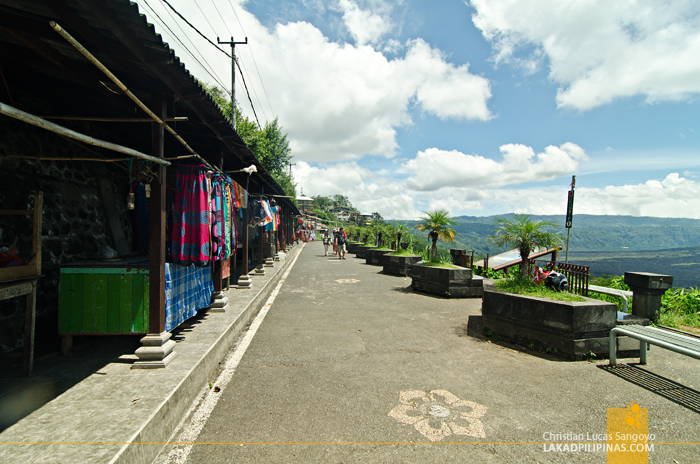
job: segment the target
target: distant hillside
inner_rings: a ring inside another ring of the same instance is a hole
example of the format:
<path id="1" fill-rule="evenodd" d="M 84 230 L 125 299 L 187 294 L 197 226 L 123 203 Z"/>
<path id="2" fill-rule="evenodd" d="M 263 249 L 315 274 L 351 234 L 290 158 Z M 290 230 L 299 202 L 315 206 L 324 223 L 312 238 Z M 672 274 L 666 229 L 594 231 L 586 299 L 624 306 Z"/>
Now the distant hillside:
<path id="1" fill-rule="evenodd" d="M 632 251 L 670 249 L 700 246 L 700 220 L 688 219 L 618 216 L 575 215 L 571 232 L 570 251 Z M 449 245 L 449 248 L 461 248 L 476 251 L 478 255 L 493 254 L 502 251 L 486 239 L 493 233 L 493 223 L 495 216 L 483 217 L 460 216 L 455 218 L 458 223 L 456 227 L 458 244 Z M 565 216 L 561 215 L 551 216 L 530 216 L 535 220 L 546 220 L 559 224 L 562 235 L 566 239 L 566 230 L 564 226 Z M 405 221 L 412 226 L 418 221 Z"/>
<path id="2" fill-rule="evenodd" d="M 589 266 L 593 275 L 611 274 L 620 275 L 627 271 L 651 272 L 674 275 L 674 286 L 690 287 L 700 286 L 700 220 L 621 216 L 576 215 L 573 222 L 569 252 L 569 262 Z M 487 217 L 456 216 L 457 243 L 449 244 L 440 243 L 440 248 L 458 248 L 475 251 L 475 255 L 482 257 L 488 254 L 493 255 L 505 251 L 494 246 L 487 238 L 493 233 L 495 216 Z M 530 216 L 535 220 L 547 220 L 559 224 L 562 235 L 566 240 L 565 217 L 561 216 Z M 404 221 L 413 228 L 417 221 Z"/>
<path id="3" fill-rule="evenodd" d="M 569 262 L 589 266 L 591 274 L 598 276 L 605 274 L 622 275 L 625 271 L 648 272 L 672 275 L 674 279 L 673 285 L 677 287 L 700 287 L 700 247 L 683 248 L 662 250 L 602 252 L 597 251 L 569 252 Z"/>

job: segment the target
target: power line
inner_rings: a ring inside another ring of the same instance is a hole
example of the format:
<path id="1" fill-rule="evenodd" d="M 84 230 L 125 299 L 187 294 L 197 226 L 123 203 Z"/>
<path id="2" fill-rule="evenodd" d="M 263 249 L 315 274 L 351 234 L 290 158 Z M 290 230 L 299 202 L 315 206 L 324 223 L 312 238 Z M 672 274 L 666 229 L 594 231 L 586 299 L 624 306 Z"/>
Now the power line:
<path id="1" fill-rule="evenodd" d="M 176 40 L 184 49 L 202 68 L 211 78 L 225 89 L 225 87 L 218 76 L 213 75 L 194 55 L 188 48 L 170 28 L 167 24 L 157 13 L 150 5 L 147 0 L 142 0 L 148 8 L 160 22 L 164 29 L 170 32 L 172 38 Z M 196 50 L 196 46 L 193 46 Z"/>
<path id="2" fill-rule="evenodd" d="M 176 14 L 184 21 L 203 38 L 212 45 L 231 59 L 231 55 L 209 39 L 194 26 L 183 16 L 166 0 L 161 0 Z M 206 19 L 206 15 L 204 15 L 205 19 L 208 23 L 208 19 Z M 195 4 L 198 6 L 196 1 Z M 209 23 L 210 27 L 212 25 Z M 212 30 L 214 29 L 212 26 Z"/>
<path id="3" fill-rule="evenodd" d="M 256 119 L 258 125 L 260 130 L 262 130 L 261 126 L 259 121 L 252 101 L 249 94 L 246 82 L 243 78 L 242 71 L 241 73 L 241 77 L 245 87 L 247 95 Z M 240 72 L 241 69 L 237 59 L 236 61 L 236 66 L 238 66 Z"/>
<path id="4" fill-rule="evenodd" d="M 221 12 L 216 5 L 215 1 L 211 0 L 213 5 L 217 12 L 225 27 L 229 33 L 232 38 L 233 34 L 228 26 L 226 21 L 223 16 Z M 263 107 L 260 99 L 254 86 L 250 85 L 253 89 L 253 93 L 254 93 L 260 105 L 260 109 L 261 109 L 266 120 L 268 120 L 267 116 Z M 253 84 L 244 66 L 242 69 L 244 70 L 246 75 Z M 237 65 L 239 66 L 239 71 L 241 70 L 240 61 L 237 61 Z M 241 78 L 245 81 L 243 76 L 243 72 L 241 72 Z"/>
<path id="5" fill-rule="evenodd" d="M 179 17 L 189 26 L 208 42 L 235 62 L 236 66 L 238 66 L 240 72 L 240 66 L 237 60 L 234 59 L 232 55 L 227 52 L 209 39 L 185 18 L 166 0 L 160 0 L 163 2 Z M 192 56 L 215 81 L 225 90 L 225 85 L 221 83 L 220 79 L 215 78 L 192 54 L 187 48 L 157 14 L 148 4 L 147 0 L 143 0 L 147 4 L 151 10 L 172 34 Z M 241 71 L 241 76 L 249 101 L 259 127 L 261 130 L 261 126 L 258 119 L 245 79 Z M 232 72 L 235 72 L 235 70 L 232 65 Z M 233 93 L 227 92 L 230 96 Z M 207 20 L 207 21 L 211 27 L 211 23 Z M 233 107 L 231 111 L 236 111 Z M 235 123 L 235 116 L 234 118 L 234 125 Z M 183 34 L 186 36 L 183 30 Z M 193 47 L 196 48 L 193 43 Z"/>
<path id="6" fill-rule="evenodd" d="M 254 64 L 262 86 L 263 87 L 263 91 L 265 95 L 272 114 L 276 114 L 273 109 L 265 88 L 264 83 L 260 74 L 258 66 L 256 61 L 254 57 L 252 46 L 249 45 L 249 47 Z M 247 37 L 247 35 L 239 18 L 231 1 L 229 0 L 229 4 L 243 32 Z"/>
<path id="7" fill-rule="evenodd" d="M 233 36 L 233 34 L 227 24 L 221 13 L 216 6 L 214 0 L 211 0 L 213 5 L 227 30 L 228 31 L 230 36 Z"/>

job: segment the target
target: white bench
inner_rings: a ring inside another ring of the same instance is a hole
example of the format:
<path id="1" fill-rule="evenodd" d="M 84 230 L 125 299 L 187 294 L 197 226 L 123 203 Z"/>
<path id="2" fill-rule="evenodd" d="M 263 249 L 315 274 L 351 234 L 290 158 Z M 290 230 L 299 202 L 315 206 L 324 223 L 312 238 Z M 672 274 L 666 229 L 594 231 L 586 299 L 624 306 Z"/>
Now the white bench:
<path id="1" fill-rule="evenodd" d="M 615 326 L 610 333 L 609 350 L 610 365 L 616 365 L 617 345 L 617 336 L 624 336 L 630 337 L 640 341 L 640 364 L 647 364 L 647 344 L 651 344 L 695 358 L 700 360 L 700 339 L 687 336 L 652 327 L 636 325 Z"/>

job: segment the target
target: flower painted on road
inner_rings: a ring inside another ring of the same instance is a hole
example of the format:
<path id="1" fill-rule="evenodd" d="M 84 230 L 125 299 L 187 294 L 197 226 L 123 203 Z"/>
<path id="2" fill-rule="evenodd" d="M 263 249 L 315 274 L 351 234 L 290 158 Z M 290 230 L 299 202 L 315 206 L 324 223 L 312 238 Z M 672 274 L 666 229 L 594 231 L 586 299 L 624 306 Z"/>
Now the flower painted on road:
<path id="1" fill-rule="evenodd" d="M 401 422 L 413 426 L 430 441 L 437 442 L 453 434 L 458 435 L 487 438 L 480 418 L 486 413 L 487 407 L 471 401 L 462 400 L 446 390 L 433 390 L 427 393 L 422 391 L 406 391 L 400 392 L 400 400 L 401 404 L 393 408 L 388 415 Z"/>

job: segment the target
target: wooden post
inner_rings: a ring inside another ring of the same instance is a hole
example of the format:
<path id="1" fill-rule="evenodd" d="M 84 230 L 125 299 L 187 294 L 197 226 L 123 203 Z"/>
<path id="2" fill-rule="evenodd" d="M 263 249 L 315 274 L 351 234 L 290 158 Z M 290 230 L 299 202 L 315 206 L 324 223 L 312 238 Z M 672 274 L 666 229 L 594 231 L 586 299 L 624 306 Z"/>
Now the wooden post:
<path id="1" fill-rule="evenodd" d="M 171 338 L 171 334 L 165 330 L 165 260 L 166 208 L 166 171 L 165 166 L 158 164 L 153 171 L 155 175 L 151 183 L 150 211 L 149 264 L 149 317 L 148 334 L 141 339 L 141 347 L 137 349 L 135 353 L 139 360 L 134 362 L 130 368 L 134 369 L 164 368 L 175 358 L 176 354 L 173 350 L 176 344 Z M 152 148 L 153 156 L 157 158 L 164 158 L 164 130 L 162 125 L 153 123 L 152 128 Z M 163 95 L 154 92 L 152 102 L 153 111 L 160 117 L 165 117 L 167 109 L 166 101 Z"/>
<path id="2" fill-rule="evenodd" d="M 23 361 L 26 377 L 32 376 L 31 375 L 33 367 L 34 355 L 35 326 L 36 314 L 36 295 L 37 281 L 33 280 L 31 283 L 31 290 L 26 297 L 26 305 L 24 342 Z"/>
<path id="3" fill-rule="evenodd" d="M 249 215 L 248 202 L 243 206 L 242 233 L 241 232 L 242 250 L 242 266 L 241 275 L 237 283 L 237 289 L 251 289 L 251 280 L 249 274 L 249 230 L 248 226 L 249 222 Z M 245 189 L 246 195 L 248 194 L 249 184 L 249 176 L 247 177 Z"/>
<path id="4" fill-rule="evenodd" d="M 150 213 L 150 222 L 149 291 L 149 334 L 159 334 L 165 331 L 165 245 L 166 223 L 166 170 L 164 165 L 156 165 L 155 169 L 156 175 L 151 184 Z M 152 155 L 159 158 L 164 158 L 164 130 L 161 124 L 152 124 Z M 153 111 L 161 118 L 166 116 L 166 103 L 162 95 L 154 96 Z"/>

